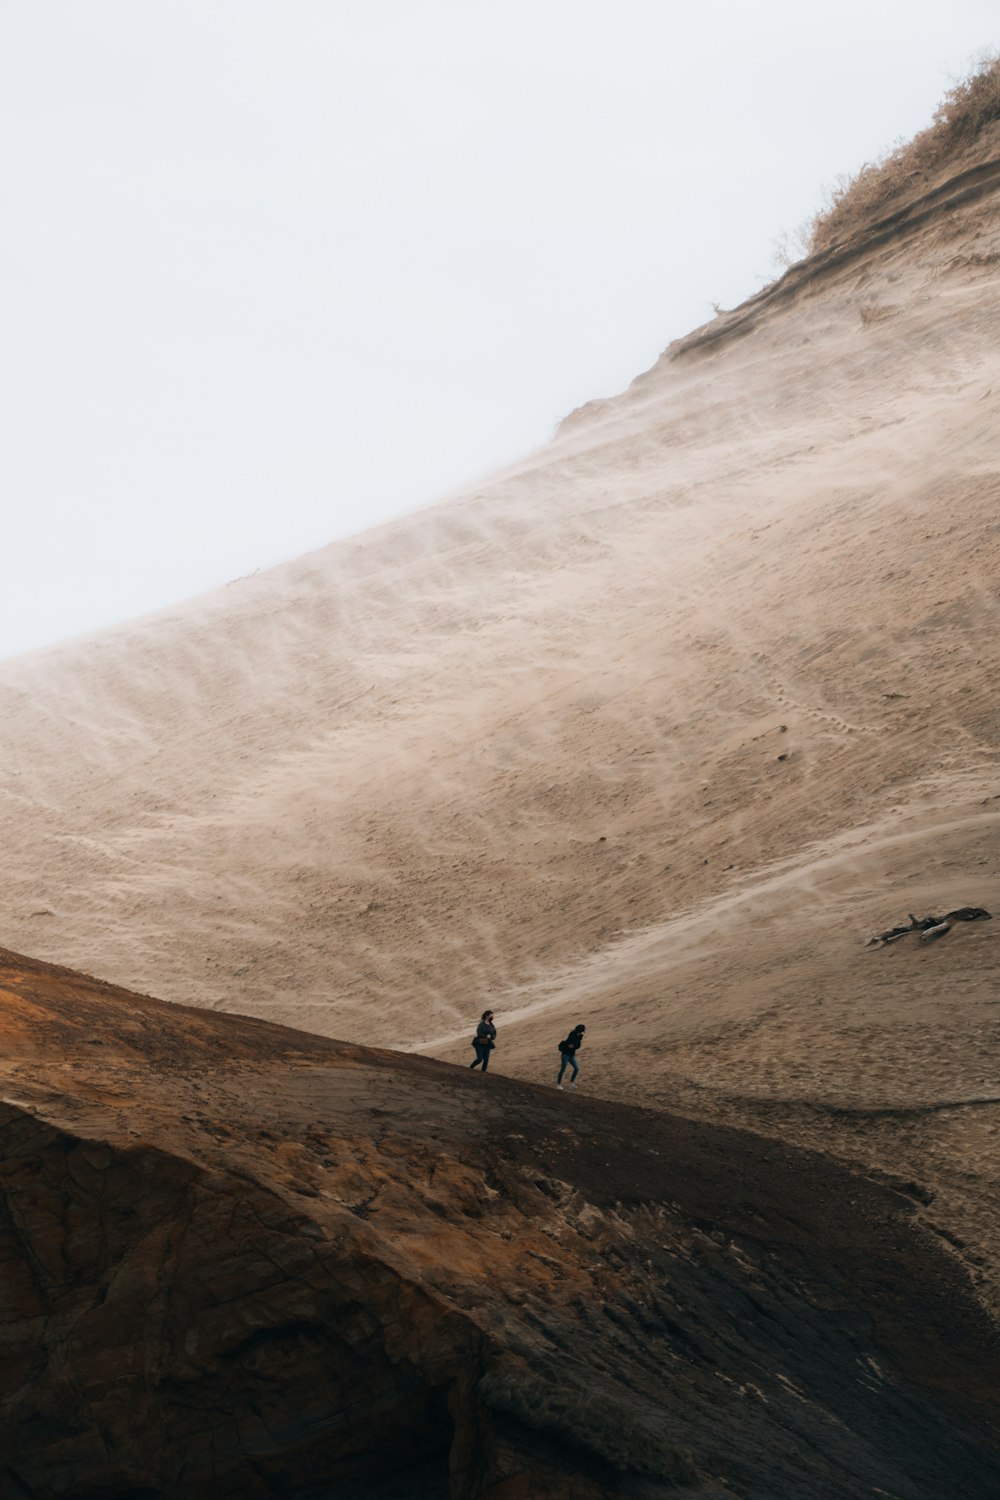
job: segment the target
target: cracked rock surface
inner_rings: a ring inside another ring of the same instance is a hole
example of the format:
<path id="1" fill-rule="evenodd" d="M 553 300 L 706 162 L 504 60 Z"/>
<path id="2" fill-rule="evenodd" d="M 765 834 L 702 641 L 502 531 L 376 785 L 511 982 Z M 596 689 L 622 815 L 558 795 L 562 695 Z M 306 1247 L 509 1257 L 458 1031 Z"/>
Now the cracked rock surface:
<path id="1" fill-rule="evenodd" d="M 4 1500 L 191 1500 L 267 1496 L 342 1500 L 658 1500 L 689 1493 L 703 1500 L 847 1500 L 876 1494 L 896 1500 L 985 1499 L 1000 1494 L 1000 1347 L 950 1248 L 920 1225 L 912 1196 L 821 1157 L 740 1131 L 564 1094 L 422 1058 L 368 1050 L 248 1020 L 167 1005 L 0 951 L 0 1493 Z"/>

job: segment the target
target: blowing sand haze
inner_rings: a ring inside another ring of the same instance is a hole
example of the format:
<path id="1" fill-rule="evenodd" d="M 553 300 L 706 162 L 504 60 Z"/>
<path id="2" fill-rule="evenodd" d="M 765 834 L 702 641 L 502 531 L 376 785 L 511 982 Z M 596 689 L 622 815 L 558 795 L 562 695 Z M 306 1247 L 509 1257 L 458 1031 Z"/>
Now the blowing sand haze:
<path id="1" fill-rule="evenodd" d="M 998 921 L 958 922 L 936 942 L 868 943 L 914 914 L 1000 908 L 1000 524 L 1000 125 L 989 115 L 848 203 L 818 236 L 816 252 L 762 294 L 675 344 L 622 394 L 574 412 L 545 448 L 466 494 L 145 620 L 0 665 L 4 741 L 0 815 L 7 946 L 166 1000 L 311 1032 L 302 1053 L 347 1082 L 377 1074 L 375 1116 L 452 1085 L 488 1135 L 502 1111 L 514 1193 L 580 1235 L 579 1262 L 534 1243 L 505 1283 L 561 1299 L 593 1276 L 587 1217 L 641 1200 L 613 1174 L 596 1205 L 571 1158 L 645 1131 L 621 1103 L 679 1112 L 694 1156 L 731 1140 L 768 1210 L 681 1199 L 688 1233 L 731 1248 L 734 1328 L 766 1279 L 769 1298 L 844 1296 L 842 1254 L 898 1256 L 886 1286 L 920 1275 L 911 1304 L 858 1303 L 874 1342 L 830 1347 L 822 1418 L 805 1432 L 749 1367 L 727 1376 L 722 1334 L 675 1333 L 703 1401 L 759 1402 L 728 1480 L 695 1417 L 675 1452 L 655 1419 L 634 1436 L 635 1487 L 615 1486 L 613 1444 L 594 1451 L 593 1490 L 552 1487 L 532 1494 L 659 1496 L 668 1484 L 703 1484 L 702 1494 L 944 1497 L 940 1471 L 879 1449 L 866 1425 L 878 1407 L 883 1435 L 940 1431 L 968 1496 L 996 1494 L 997 1407 L 984 1353 L 971 1386 L 950 1364 L 936 1385 L 940 1307 L 955 1305 L 969 1350 L 986 1350 L 1000 1305 Z M 401 1202 L 395 1136 L 332 1117 L 312 1145 L 301 1116 L 319 1108 L 299 1079 L 295 1120 L 281 1124 L 267 1186 L 288 1206 L 284 1132 L 327 1235 L 343 1208 L 390 1231 Z M 525 1454 L 540 1430 L 571 1446 L 588 1427 L 590 1407 L 519 1406 L 505 1360 L 536 1360 L 530 1316 L 458 1294 L 467 1246 L 454 1242 L 447 1360 L 503 1327 L 488 1394 L 490 1452 Z M 414 1335 L 404 1358 L 441 1453 L 454 1430 L 469 1435 L 471 1386 Z M 419 1241 L 360 1276 L 373 1329 L 403 1277 L 415 1329 L 431 1317 L 416 1291 L 428 1252 Z M 788 1183 L 814 1172 L 862 1218 L 802 1231 L 775 1227 Z M 483 1206 L 500 1188 L 460 1155 L 451 1164 L 471 1236 L 514 1233 Z M 554 1095 L 555 1040 L 586 1016 L 585 1091 Z M 79 1119 L 134 1106 L 125 1061 L 110 1104 L 81 1061 Z M 495 1011 L 503 1039 L 485 1078 L 471 1076 L 469 1034 L 483 1010 Z M 290 1036 L 247 1021 L 229 1022 L 255 1069 Z M 622 1338 L 637 1361 L 649 1289 L 637 1270 Z M 522 1112 L 560 1159 L 545 1168 L 511 1124 Z M 871 1408 L 842 1379 L 841 1359 L 863 1362 Z M 715 1274 L 685 1240 L 680 1257 L 704 1291 Z M 227 1019 L 183 1013 L 194 1035 L 223 1036 Z M 815 1475 L 795 1490 L 794 1463 L 821 1452 Z M 358 1046 L 433 1053 L 390 1062 Z M 779 1366 L 793 1404 L 806 1373 Z M 199 1136 L 192 1172 L 218 1166 Z M 566 1313 L 565 1341 L 593 1336 Z M 354 1177 L 331 1141 L 350 1138 Z M 292 1109 L 254 1073 L 275 1111 Z M 655 1344 L 673 1314 L 657 1303 Z M 27 1084 L 8 1107 L 34 1107 Z M 31 1090 L 50 1088 L 33 1061 Z"/>

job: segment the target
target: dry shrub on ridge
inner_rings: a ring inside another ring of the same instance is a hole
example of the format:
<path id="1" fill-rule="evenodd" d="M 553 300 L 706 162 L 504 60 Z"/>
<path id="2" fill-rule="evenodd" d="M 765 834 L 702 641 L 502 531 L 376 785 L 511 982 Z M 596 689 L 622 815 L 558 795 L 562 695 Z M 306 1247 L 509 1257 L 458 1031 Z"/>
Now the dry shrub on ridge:
<path id="1" fill-rule="evenodd" d="M 897 146 L 879 160 L 865 164 L 853 178 L 841 178 L 833 189 L 827 206 L 813 219 L 809 237 L 809 251 L 816 254 L 850 238 L 904 197 L 919 192 L 947 163 L 969 148 L 989 124 L 1000 119 L 1000 53 L 983 54 L 972 71 L 949 90 L 933 115 L 933 123 L 907 143 Z"/>

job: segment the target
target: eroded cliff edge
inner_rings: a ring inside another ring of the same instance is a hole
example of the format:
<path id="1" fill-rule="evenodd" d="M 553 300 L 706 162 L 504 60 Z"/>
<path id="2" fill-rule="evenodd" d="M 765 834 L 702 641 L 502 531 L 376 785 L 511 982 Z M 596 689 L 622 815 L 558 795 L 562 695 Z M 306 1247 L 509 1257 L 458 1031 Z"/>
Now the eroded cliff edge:
<path id="1" fill-rule="evenodd" d="M 919 1185 L 877 1184 L 828 1161 L 748 1134 L 541 1089 L 439 1063 L 348 1046 L 258 1023 L 163 1004 L 0 952 L 0 1186 L 0 1494 L 34 1500 L 250 1496 L 526 1500 L 677 1496 L 802 1497 L 995 1495 L 1000 1482 L 998 1343 L 958 1264 L 922 1220 Z"/>

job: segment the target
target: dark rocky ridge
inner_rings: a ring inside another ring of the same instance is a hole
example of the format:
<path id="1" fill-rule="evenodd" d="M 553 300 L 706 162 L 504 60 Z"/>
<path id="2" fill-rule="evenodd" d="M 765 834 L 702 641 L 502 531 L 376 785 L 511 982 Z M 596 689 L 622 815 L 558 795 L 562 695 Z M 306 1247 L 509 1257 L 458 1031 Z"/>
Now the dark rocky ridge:
<path id="1" fill-rule="evenodd" d="M 425 1060 L 351 1047 L 256 1022 L 169 1006 L 8 954 L 0 954 L 2 1217 L 0 1221 L 0 1495 L 38 1500 L 265 1496 L 405 1500 L 595 1500 L 599 1497 L 852 1498 L 877 1493 L 899 1500 L 994 1497 L 1000 1489 L 998 1341 L 947 1248 L 922 1227 L 917 1199 L 808 1154 L 741 1132 L 539 1089 Z"/>

